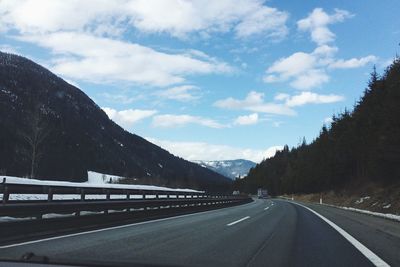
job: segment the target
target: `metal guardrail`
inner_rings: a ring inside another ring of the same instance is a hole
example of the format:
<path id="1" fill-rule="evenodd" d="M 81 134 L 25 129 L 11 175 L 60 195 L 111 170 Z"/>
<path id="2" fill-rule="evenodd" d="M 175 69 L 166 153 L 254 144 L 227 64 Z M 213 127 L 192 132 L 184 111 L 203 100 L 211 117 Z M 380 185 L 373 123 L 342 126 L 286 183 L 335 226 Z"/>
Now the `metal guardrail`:
<path id="1" fill-rule="evenodd" d="M 89 187 L 85 186 L 79 187 L 52 185 L 44 185 L 7 183 L 4 181 L 0 185 L 0 194 L 3 194 L 2 204 L 0 204 L 0 216 L 21 217 L 31 217 L 42 218 L 43 215 L 52 213 L 61 214 L 70 214 L 81 215 L 82 211 L 107 213 L 110 211 L 128 211 L 154 209 L 172 209 L 184 207 L 194 207 L 214 205 L 231 205 L 249 201 L 249 197 L 221 195 L 213 195 L 197 191 L 178 191 L 139 189 Z M 35 194 L 47 196 L 44 200 L 13 200 L 9 198 L 13 194 Z M 54 199 L 54 195 L 72 195 L 80 195 L 79 199 Z M 103 196 L 103 199 L 86 199 L 91 195 Z"/>

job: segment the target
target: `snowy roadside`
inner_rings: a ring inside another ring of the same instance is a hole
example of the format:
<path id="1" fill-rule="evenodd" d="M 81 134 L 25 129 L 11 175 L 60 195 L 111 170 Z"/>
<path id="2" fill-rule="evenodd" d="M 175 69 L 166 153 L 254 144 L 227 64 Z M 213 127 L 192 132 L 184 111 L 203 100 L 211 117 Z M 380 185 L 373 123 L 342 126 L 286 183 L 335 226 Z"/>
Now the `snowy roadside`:
<path id="1" fill-rule="evenodd" d="M 104 174 L 93 172 L 88 172 L 88 182 L 81 182 L 83 183 L 75 182 L 60 181 L 42 180 L 25 178 L 9 176 L 0 176 L 0 183 L 5 181 L 5 183 L 20 184 L 28 184 L 39 185 L 56 186 L 79 187 L 95 188 L 116 189 L 128 189 L 151 190 L 165 191 L 188 192 L 204 192 L 191 189 L 171 188 L 163 187 L 159 186 L 145 185 L 116 184 L 105 182 L 110 180 L 114 182 L 120 179 L 121 177 L 113 175 Z"/>
<path id="2" fill-rule="evenodd" d="M 400 222 L 400 215 L 393 214 L 389 213 L 384 213 L 371 211 L 363 209 L 354 208 L 352 207 L 342 206 L 318 202 L 306 201 L 300 200 L 300 201 L 319 205 L 323 205 L 332 207 L 351 211 L 365 214 L 373 216 L 379 217 L 396 221 Z M 279 198 L 291 201 L 296 201 L 296 197 L 279 196 Z M 368 196 L 366 197 L 362 197 L 357 201 L 354 203 L 358 204 L 362 203 L 366 200 L 371 198 Z M 386 205 L 389 206 L 389 205 L 391 204 Z"/>
<path id="3" fill-rule="evenodd" d="M 356 212 L 370 215 L 383 218 L 394 220 L 400 222 L 400 215 L 398 215 L 387 213 L 382 213 L 376 212 L 360 209 L 350 207 L 338 206 L 329 204 L 325 204 L 323 203 L 319 205 L 324 205 L 342 209 Z"/>

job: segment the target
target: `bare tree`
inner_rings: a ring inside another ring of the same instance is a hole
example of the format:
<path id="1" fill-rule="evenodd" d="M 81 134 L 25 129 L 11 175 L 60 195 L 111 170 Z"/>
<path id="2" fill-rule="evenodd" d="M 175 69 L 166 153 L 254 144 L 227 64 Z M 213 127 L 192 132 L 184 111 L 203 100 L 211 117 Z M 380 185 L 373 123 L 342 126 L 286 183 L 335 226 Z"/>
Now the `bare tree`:
<path id="1" fill-rule="evenodd" d="M 29 177 L 34 178 L 38 165 L 40 161 L 44 154 L 43 147 L 44 142 L 50 133 L 49 125 L 44 118 L 40 106 L 36 106 L 33 110 L 26 118 L 26 127 L 20 130 L 19 134 L 25 142 L 28 148 L 28 149 L 24 151 L 26 155 L 30 160 L 30 172 Z"/>

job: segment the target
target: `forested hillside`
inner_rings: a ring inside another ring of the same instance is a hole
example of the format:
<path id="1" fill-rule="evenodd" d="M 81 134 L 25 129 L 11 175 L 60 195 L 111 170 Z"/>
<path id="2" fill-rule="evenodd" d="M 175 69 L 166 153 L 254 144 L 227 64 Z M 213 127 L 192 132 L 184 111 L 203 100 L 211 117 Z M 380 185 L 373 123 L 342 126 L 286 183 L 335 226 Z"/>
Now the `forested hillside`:
<path id="1" fill-rule="evenodd" d="M 87 171 L 93 171 L 138 179 L 137 183 L 162 185 L 172 187 L 186 187 L 214 191 L 225 191 L 230 189 L 231 180 L 223 176 L 195 164 L 174 156 L 165 150 L 132 133 L 126 131 L 109 119 L 103 110 L 78 88 L 69 84 L 46 69 L 27 59 L 19 56 L 0 52 L 0 175 L 23 176 L 34 178 L 76 181 L 87 181 Z"/>
<path id="2" fill-rule="evenodd" d="M 266 187 L 271 194 L 320 192 L 326 190 L 339 190 L 344 187 L 355 188 L 366 183 L 376 183 L 385 186 L 400 182 L 400 59 L 396 58 L 391 66 L 386 69 L 382 76 L 378 75 L 374 69 L 367 87 L 359 101 L 355 106 L 352 112 L 346 111 L 334 117 L 330 126 L 323 126 L 318 137 L 308 145 L 305 141 L 300 145 L 291 149 L 287 146 L 273 157 L 265 160 L 249 171 L 249 175 L 244 179 L 236 181 L 235 187 L 242 191 L 255 192 L 258 187 Z"/>

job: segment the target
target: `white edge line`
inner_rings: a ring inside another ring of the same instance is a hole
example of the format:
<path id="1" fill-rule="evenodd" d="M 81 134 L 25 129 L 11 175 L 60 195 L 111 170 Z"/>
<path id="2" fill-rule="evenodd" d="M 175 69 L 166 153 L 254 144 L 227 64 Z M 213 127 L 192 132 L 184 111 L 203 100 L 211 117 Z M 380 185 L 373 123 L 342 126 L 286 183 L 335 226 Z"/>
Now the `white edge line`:
<path id="1" fill-rule="evenodd" d="M 250 218 L 250 216 L 245 216 L 247 217 L 244 217 L 240 219 L 235 221 L 228 224 L 227 225 L 227 226 L 231 226 L 243 221 Z"/>
<path id="2" fill-rule="evenodd" d="M 338 232 L 346 239 L 357 249 L 369 260 L 376 266 L 383 267 L 390 267 L 390 265 L 384 261 L 377 255 L 352 236 L 344 230 L 334 223 L 320 214 L 310 208 L 300 204 L 299 203 L 291 202 L 292 203 L 302 207 L 312 212 L 323 220 Z"/>
<path id="3" fill-rule="evenodd" d="M 214 212 L 224 209 L 229 208 L 234 208 L 232 207 L 225 207 L 227 208 L 223 208 L 214 210 L 210 210 L 201 212 L 197 212 L 188 214 L 181 215 L 158 219 L 129 224 L 122 225 L 105 228 L 75 233 L 65 235 L 57 236 L 41 239 L 29 241 L 18 243 L 8 245 L 0 246 L 0 249 L 4 249 L 9 248 L 26 245 L 37 243 L 54 240 L 82 235 L 100 232 L 111 230 L 119 229 L 133 226 L 146 224 L 169 220 L 186 217 L 197 215 Z M 242 207 L 249 204 L 253 204 L 253 202 L 251 202 L 240 206 Z"/>

